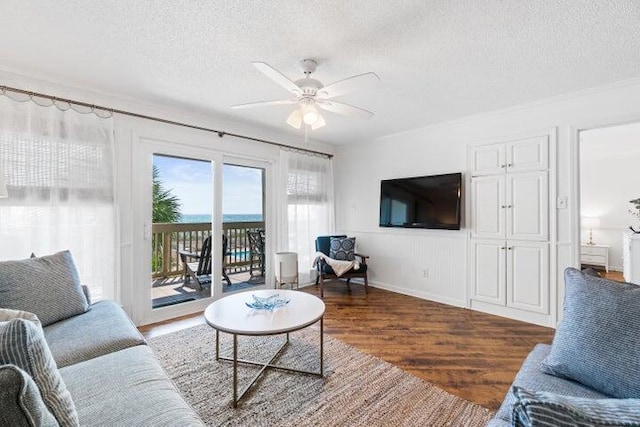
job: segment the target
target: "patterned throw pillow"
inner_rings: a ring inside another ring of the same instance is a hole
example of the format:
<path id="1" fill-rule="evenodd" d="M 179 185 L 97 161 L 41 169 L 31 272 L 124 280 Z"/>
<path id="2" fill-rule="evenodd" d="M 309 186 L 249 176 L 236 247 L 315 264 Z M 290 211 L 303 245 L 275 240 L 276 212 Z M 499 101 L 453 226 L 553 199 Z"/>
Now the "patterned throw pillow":
<path id="1" fill-rule="evenodd" d="M 32 322 L 41 328 L 42 327 L 41 323 L 35 314 L 25 311 L 0 308 L 0 322 L 7 322 L 15 318 L 20 318 L 28 320 Z"/>
<path id="2" fill-rule="evenodd" d="M 621 283 L 584 274 L 577 269 L 569 268 L 565 270 L 565 296 L 563 318 L 555 333 L 550 354 L 541 363 L 540 368 L 545 373 L 577 381 L 595 390 L 613 397 L 624 398 L 640 398 L 640 333 L 640 286 L 628 283 Z"/>
<path id="3" fill-rule="evenodd" d="M 61 426 L 78 426 L 79 424 L 75 406 L 48 347 L 42 330 L 30 321 L 23 319 L 14 319 L 8 322 L 0 323 L 0 364 L 9 364 L 16 365 L 30 375 L 38 387 L 45 404 Z"/>
<path id="4" fill-rule="evenodd" d="M 0 402 L 2 402 L 2 410 L 0 410 L 0 425 L 5 426 L 26 426 L 55 427 L 59 426 L 56 420 L 47 408 L 43 401 L 37 386 L 31 377 L 23 370 L 14 365 L 0 365 Z"/>
<path id="5" fill-rule="evenodd" d="M 513 387 L 513 393 L 516 398 L 512 412 L 512 426 L 519 427 L 527 427 L 541 425 L 559 427 L 584 427 L 617 426 L 640 427 L 640 399 L 590 399 L 559 395 L 547 392 L 529 392 L 518 387 Z"/>
<path id="6" fill-rule="evenodd" d="M 355 260 L 355 237 L 347 238 L 337 238 L 331 237 L 330 242 L 330 252 L 329 257 L 338 260 L 342 260 L 351 261 Z"/>
<path id="7" fill-rule="evenodd" d="M 27 311 L 35 314 L 44 326 L 88 311 L 89 305 L 81 287 L 77 271 L 69 250 L 47 256 L 22 260 L 0 262 L 0 307 Z"/>

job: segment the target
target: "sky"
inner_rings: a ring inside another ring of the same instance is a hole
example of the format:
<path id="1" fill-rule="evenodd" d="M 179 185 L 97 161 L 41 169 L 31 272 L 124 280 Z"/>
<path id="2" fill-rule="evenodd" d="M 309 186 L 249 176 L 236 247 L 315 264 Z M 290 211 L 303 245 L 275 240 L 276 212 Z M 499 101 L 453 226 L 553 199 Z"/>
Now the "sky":
<path id="1" fill-rule="evenodd" d="M 165 189 L 171 189 L 173 194 L 180 199 L 182 214 L 212 214 L 213 192 L 213 171 L 210 162 L 205 161 L 154 155 L 153 159 L 154 165 L 158 167 L 161 181 Z M 262 169 L 224 164 L 223 169 L 223 214 L 262 214 Z"/>

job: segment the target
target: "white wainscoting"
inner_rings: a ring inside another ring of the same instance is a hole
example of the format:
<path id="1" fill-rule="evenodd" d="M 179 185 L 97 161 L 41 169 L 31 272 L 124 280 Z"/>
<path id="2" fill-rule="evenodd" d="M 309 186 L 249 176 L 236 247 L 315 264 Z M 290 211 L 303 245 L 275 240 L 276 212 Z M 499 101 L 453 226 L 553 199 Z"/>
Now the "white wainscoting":
<path id="1" fill-rule="evenodd" d="M 417 229 L 403 230 L 385 229 L 378 232 L 356 231 L 346 231 L 345 234 L 356 237 L 356 252 L 371 256 L 368 261 L 369 282 L 371 286 L 460 307 L 466 307 L 466 237 L 464 231 L 432 231 Z"/>

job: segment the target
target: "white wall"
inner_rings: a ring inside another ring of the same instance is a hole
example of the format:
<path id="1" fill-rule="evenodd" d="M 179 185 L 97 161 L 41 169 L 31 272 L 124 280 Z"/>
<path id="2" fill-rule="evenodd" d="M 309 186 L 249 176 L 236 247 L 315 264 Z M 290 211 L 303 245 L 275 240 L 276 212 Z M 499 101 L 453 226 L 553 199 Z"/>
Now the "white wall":
<path id="1" fill-rule="evenodd" d="M 337 231 L 357 236 L 358 251 L 372 256 L 369 260 L 372 284 L 406 293 L 460 306 L 468 306 L 467 283 L 467 231 L 394 230 L 378 228 L 379 190 L 380 180 L 388 178 L 466 171 L 466 149 L 468 144 L 483 140 L 500 139 L 528 133 L 545 133 L 557 126 L 557 179 L 555 183 L 558 197 L 568 197 L 569 208 L 556 210 L 552 204 L 552 231 L 556 230 L 554 253 L 558 266 L 552 265 L 552 313 L 550 324 L 555 325 L 564 290 L 561 279 L 564 267 L 577 264 L 579 240 L 576 205 L 573 194 L 577 185 L 574 178 L 575 158 L 573 154 L 575 130 L 640 119 L 640 79 L 560 97 L 390 136 L 339 147 L 335 157 Z M 429 277 L 424 278 L 422 272 L 425 268 L 429 268 Z"/>
<path id="2" fill-rule="evenodd" d="M 610 268 L 621 272 L 623 267 L 622 234 L 631 225 L 635 225 L 639 222 L 629 214 L 630 200 L 640 197 L 640 123 L 586 130 L 580 133 L 580 173 L 581 215 L 589 217 L 600 217 L 601 227 L 592 231 L 595 244 L 609 245 Z M 588 231 L 582 231 L 582 242 L 588 241 Z"/>

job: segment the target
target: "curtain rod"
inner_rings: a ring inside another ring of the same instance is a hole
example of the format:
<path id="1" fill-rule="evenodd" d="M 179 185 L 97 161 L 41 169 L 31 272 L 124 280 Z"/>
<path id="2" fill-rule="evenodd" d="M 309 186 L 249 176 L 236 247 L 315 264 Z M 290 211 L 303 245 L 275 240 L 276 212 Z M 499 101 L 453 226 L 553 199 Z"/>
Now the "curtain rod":
<path id="1" fill-rule="evenodd" d="M 123 110 L 116 109 L 88 103 L 71 99 L 63 98 L 50 95 L 21 89 L 7 86 L 0 86 L 0 92 L 9 91 L 26 95 L 32 97 L 34 96 L 67 103 L 90 108 L 103 110 L 118 114 L 179 126 L 217 134 L 221 138 L 225 136 L 230 136 L 242 139 L 258 142 L 275 146 L 313 154 L 323 156 L 331 159 L 334 155 L 327 153 L 313 150 L 252 137 L 234 133 L 217 130 L 201 126 L 161 118 Z"/>

